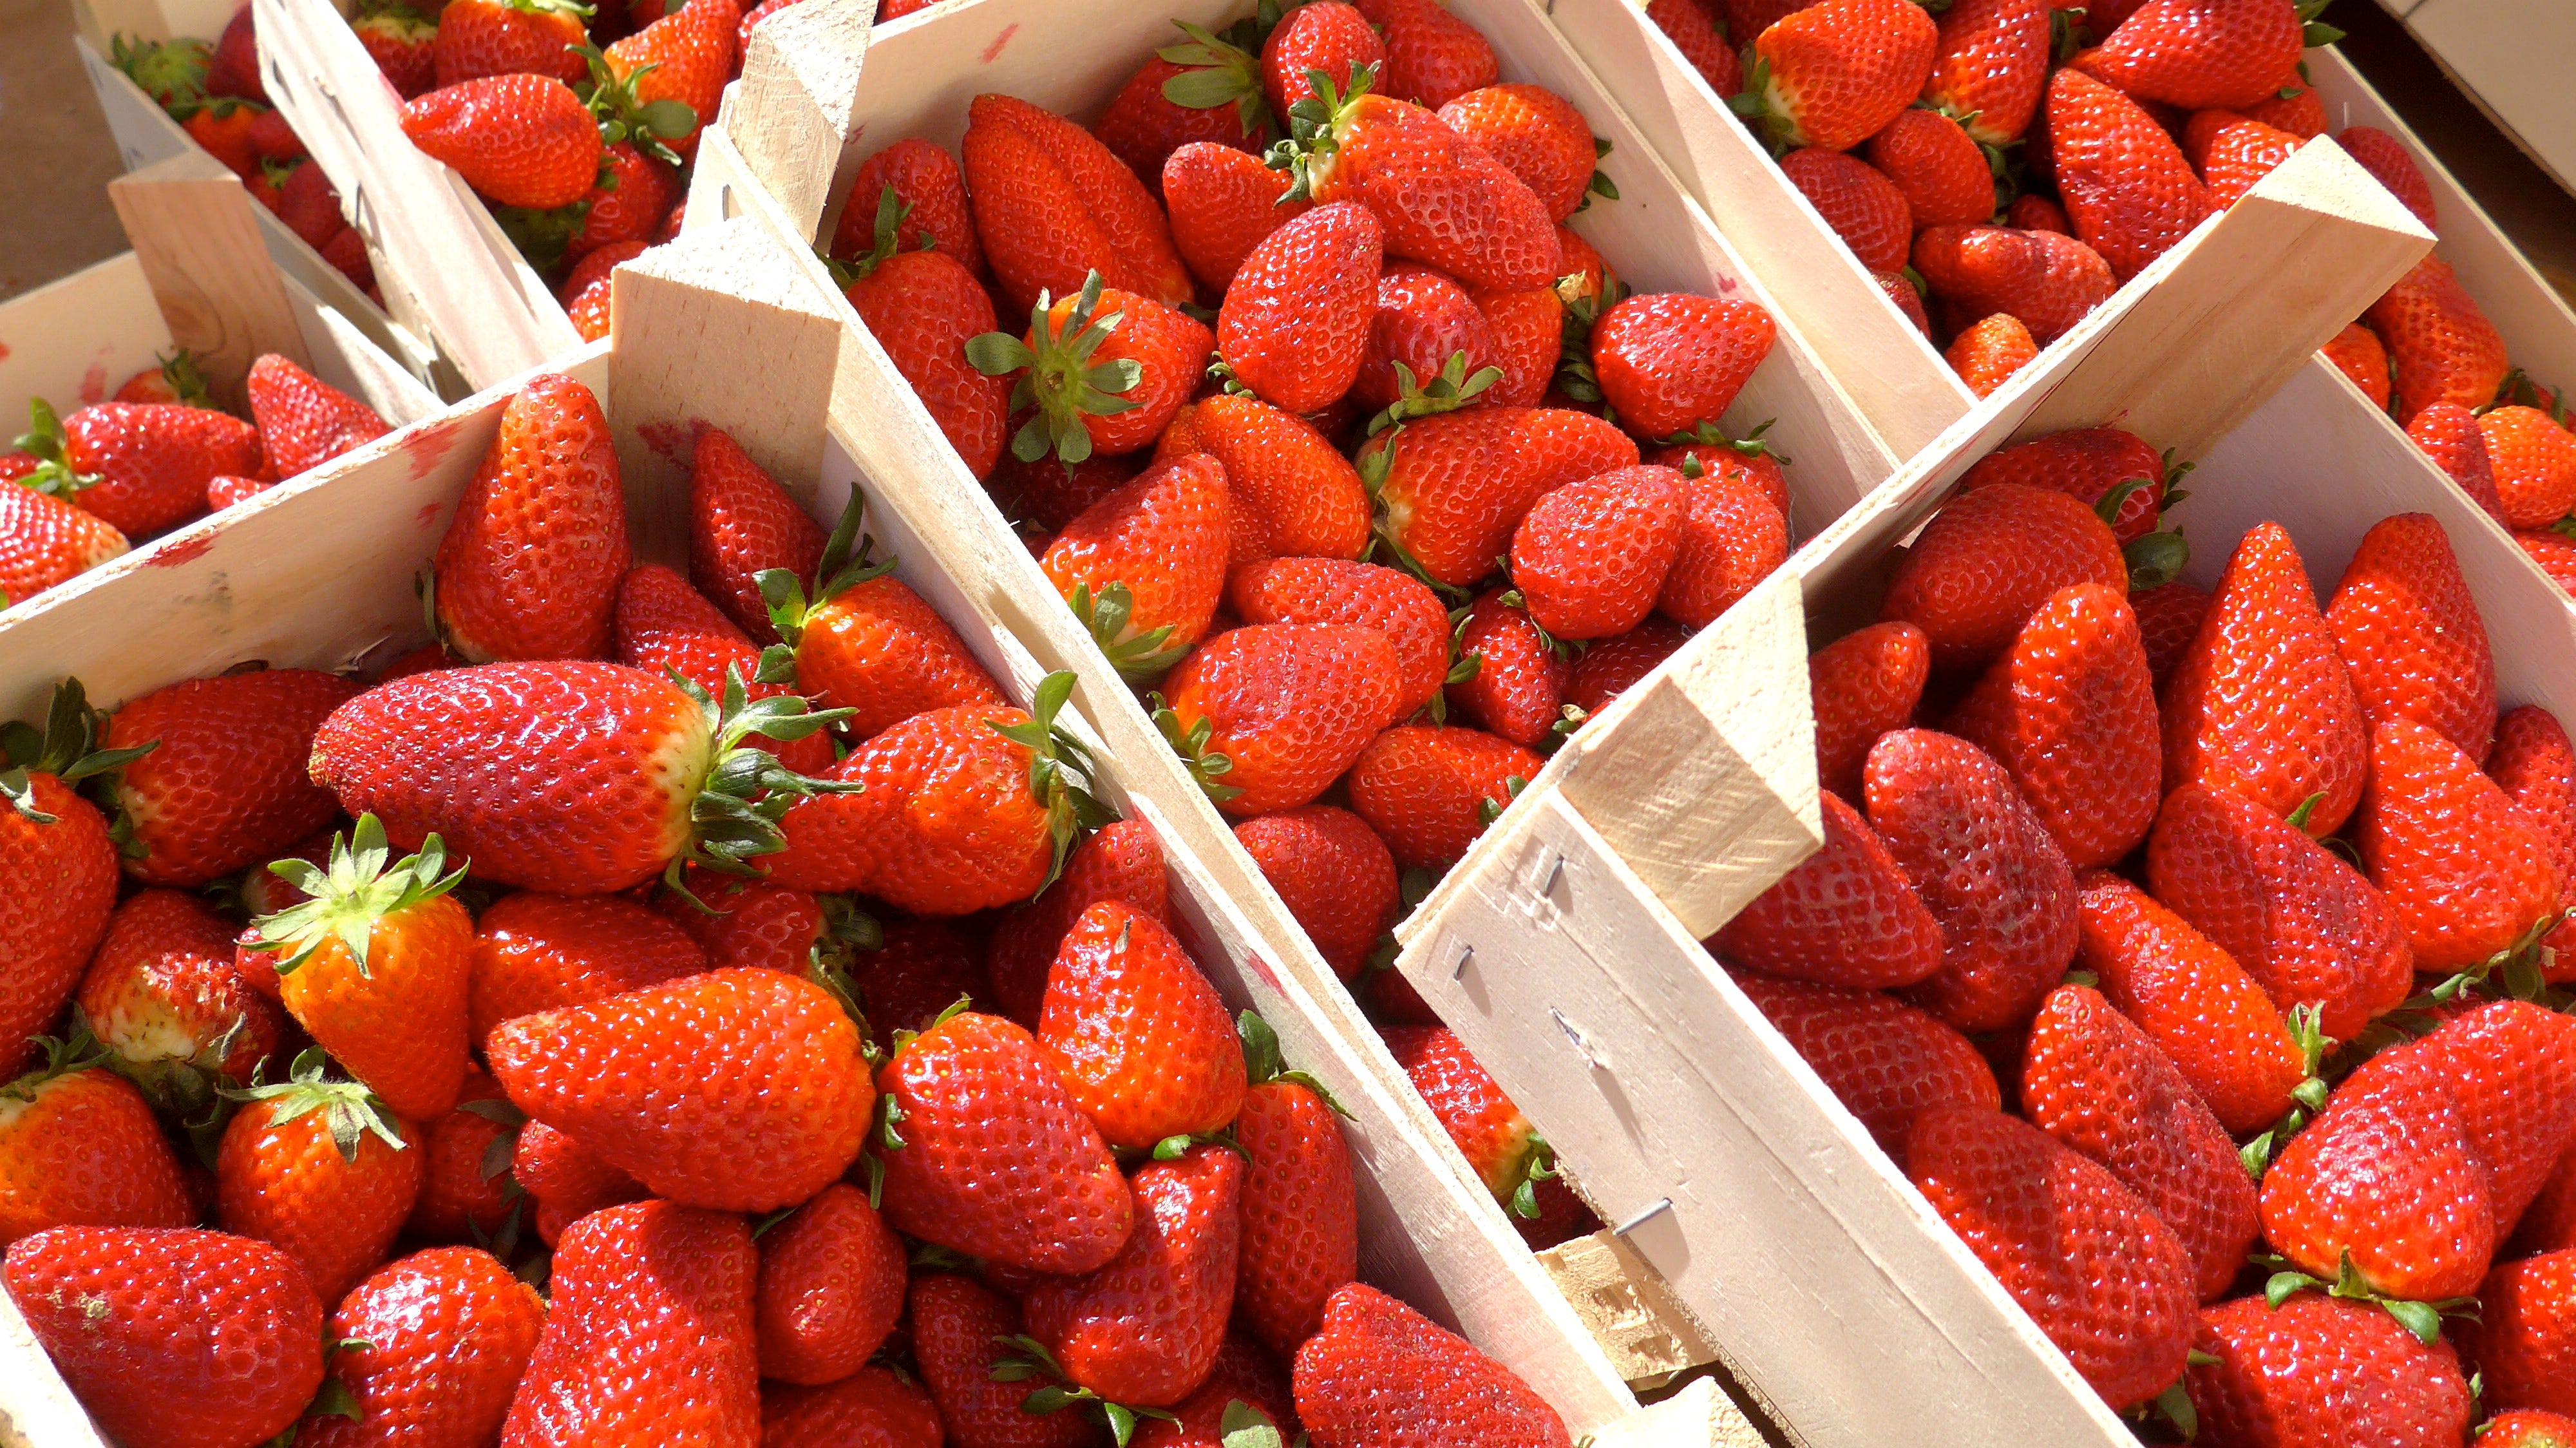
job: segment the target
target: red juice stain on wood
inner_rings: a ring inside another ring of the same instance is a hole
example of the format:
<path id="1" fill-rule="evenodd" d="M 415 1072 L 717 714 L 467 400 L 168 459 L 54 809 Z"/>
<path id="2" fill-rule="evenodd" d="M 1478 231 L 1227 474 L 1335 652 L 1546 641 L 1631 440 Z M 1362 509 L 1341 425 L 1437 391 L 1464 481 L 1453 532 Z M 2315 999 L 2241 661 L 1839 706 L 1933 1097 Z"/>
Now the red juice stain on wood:
<path id="1" fill-rule="evenodd" d="M 665 459 L 684 467 L 694 451 L 696 432 L 706 425 L 703 420 L 694 418 L 688 421 L 654 421 L 638 425 L 638 436 L 653 452 Z"/>
<path id="2" fill-rule="evenodd" d="M 435 502 L 423 505 L 415 514 L 416 525 L 425 528 L 436 522 L 443 509 L 443 505 Z"/>
<path id="3" fill-rule="evenodd" d="M 0 361 L 5 361 L 12 353 L 12 349 L 4 342 L 0 342 Z"/>
<path id="4" fill-rule="evenodd" d="M 452 417 L 426 426 L 411 434 L 401 445 L 401 452 L 406 460 L 411 479 L 420 479 L 444 460 L 451 449 L 465 421 L 463 417 Z"/>
<path id="5" fill-rule="evenodd" d="M 988 64 L 993 63 L 1015 35 L 1019 25 L 1015 22 L 1004 28 L 984 50 L 980 56 L 981 63 Z"/>
<path id="6" fill-rule="evenodd" d="M 79 395 L 84 405 L 95 405 L 107 397 L 107 379 L 103 363 L 94 363 L 84 372 L 79 388 Z"/>
<path id="7" fill-rule="evenodd" d="M 209 551 L 214 540 L 214 532 L 210 530 L 195 537 L 167 541 L 146 551 L 144 565 L 159 568 L 169 568 L 183 566 L 203 556 Z"/>

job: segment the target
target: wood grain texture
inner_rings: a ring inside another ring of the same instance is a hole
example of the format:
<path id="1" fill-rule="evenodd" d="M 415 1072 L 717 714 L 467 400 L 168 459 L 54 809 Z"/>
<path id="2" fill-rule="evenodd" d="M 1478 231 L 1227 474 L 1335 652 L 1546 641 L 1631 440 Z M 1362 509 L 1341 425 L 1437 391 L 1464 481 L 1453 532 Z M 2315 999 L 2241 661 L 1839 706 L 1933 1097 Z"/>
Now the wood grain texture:
<path id="1" fill-rule="evenodd" d="M 1661 1382 L 1690 1369 L 1721 1360 L 1717 1348 L 1654 1268 L 1613 1231 L 1605 1229 L 1538 1252 L 1538 1259 L 1633 1387 Z"/>
<path id="2" fill-rule="evenodd" d="M 244 381 L 251 363 L 263 354 L 278 353 L 309 370 L 314 362 L 281 277 L 264 248 L 253 212 L 258 208 L 235 175 L 207 155 L 190 153 L 174 156 L 110 182 L 108 193 L 160 308 L 174 343 L 194 353 L 216 399 L 234 411 L 245 406 Z"/>
<path id="3" fill-rule="evenodd" d="M 1703 1378 L 1625 1420 L 1605 1426 L 1591 1437 L 1592 1448 L 1681 1448 L 1685 1445 L 1705 1444 L 1715 1448 L 1761 1448 L 1766 1441 L 1713 1380 Z"/>
<path id="4" fill-rule="evenodd" d="M 132 374 L 153 366 L 174 345 L 140 261 L 129 251 L 0 304 L 0 423 L 15 431 L 25 426 L 29 398 L 43 398 L 61 412 L 105 398 Z"/>
<path id="5" fill-rule="evenodd" d="M 806 0 L 774 15 L 755 30 L 739 81 L 730 91 L 723 115 L 728 132 L 756 175 L 774 179 L 774 196 L 807 241 L 817 238 L 829 198 L 844 193 L 864 153 L 852 146 L 859 136 L 858 90 L 876 0 Z"/>

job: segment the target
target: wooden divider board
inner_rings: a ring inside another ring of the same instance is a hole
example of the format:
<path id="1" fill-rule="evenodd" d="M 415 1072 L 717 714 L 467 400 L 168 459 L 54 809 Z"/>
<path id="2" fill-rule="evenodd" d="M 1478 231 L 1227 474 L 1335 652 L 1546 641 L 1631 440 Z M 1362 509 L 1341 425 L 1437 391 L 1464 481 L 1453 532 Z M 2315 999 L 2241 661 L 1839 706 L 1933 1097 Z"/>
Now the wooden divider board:
<path id="1" fill-rule="evenodd" d="M 775 200 L 805 239 L 815 238 L 828 203 L 845 192 L 864 153 L 849 144 L 858 133 L 859 83 L 877 0 L 804 0 L 774 15 L 754 31 L 739 84 L 729 88 L 723 123 L 752 175 L 769 179 Z"/>
<path id="2" fill-rule="evenodd" d="M 251 363 L 265 353 L 281 354 L 309 370 L 312 362 L 282 279 L 263 247 L 254 214 L 259 209 L 237 177 L 210 156 L 192 153 L 175 156 L 110 181 L 107 191 L 175 342 L 195 354 L 216 399 L 230 409 L 244 405 L 243 383 Z"/>
<path id="3" fill-rule="evenodd" d="M 2576 11 L 2561 0 L 2380 0 L 2484 114 L 2563 188 L 2576 192 L 2576 98 L 2566 86 L 2565 61 L 2576 49 Z"/>

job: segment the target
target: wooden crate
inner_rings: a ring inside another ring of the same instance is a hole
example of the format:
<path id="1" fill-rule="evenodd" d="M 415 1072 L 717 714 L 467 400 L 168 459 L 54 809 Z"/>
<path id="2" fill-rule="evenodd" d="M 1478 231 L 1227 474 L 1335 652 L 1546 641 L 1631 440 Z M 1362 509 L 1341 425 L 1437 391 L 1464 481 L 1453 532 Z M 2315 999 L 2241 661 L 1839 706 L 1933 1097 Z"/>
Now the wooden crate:
<path id="1" fill-rule="evenodd" d="M 254 0 L 263 84 L 341 195 L 344 209 L 375 255 L 379 289 L 419 326 L 471 387 L 486 388 L 580 347 L 580 338 L 551 290 L 501 230 L 488 208 L 453 171 L 414 148 L 400 127 L 400 103 L 332 0 Z"/>
<path id="2" fill-rule="evenodd" d="M 2379 0 L 2486 116 L 2565 189 L 2576 193 L 2576 102 L 2557 67 L 2576 49 L 2576 10 L 2558 0 Z"/>
<path id="3" fill-rule="evenodd" d="M 213 160 L 188 133 L 106 58 L 119 35 L 150 41 L 195 37 L 212 43 L 237 8 L 234 0 L 73 0 L 77 51 L 127 169 L 135 172 L 183 154 Z M 433 390 L 460 397 L 465 390 L 452 368 L 442 366 L 416 315 L 405 314 L 400 322 L 262 206 L 257 217 L 261 238 L 280 271 L 366 336 L 373 346 Z"/>
<path id="4" fill-rule="evenodd" d="M 829 300 L 754 221 L 700 230 L 619 272 L 614 336 L 562 360 L 560 367 L 599 392 L 618 438 L 638 559 L 685 565 L 685 469 L 671 441 L 695 420 L 724 427 L 825 519 L 836 516 L 855 487 L 868 498 L 868 529 L 899 561 L 898 574 L 935 606 L 1017 700 L 1051 667 L 1019 643 L 1012 616 L 1020 583 L 1004 565 L 1030 560 L 1000 519 L 964 514 L 880 471 L 881 378 L 854 366 L 849 332 Z M 0 718 L 33 714 L 58 676 L 77 673 L 101 705 L 254 658 L 279 666 L 339 668 L 380 663 L 425 639 L 412 581 L 431 559 L 455 503 L 491 441 L 513 384 L 505 384 L 221 516 L 187 556 L 101 580 L 68 606 L 0 636 Z M 1170 856 L 1177 927 L 1233 1007 L 1257 1009 L 1277 1028 L 1288 1058 L 1327 1081 L 1356 1117 L 1346 1128 L 1359 1176 L 1363 1275 L 1473 1335 L 1556 1402 L 1572 1430 L 1612 1443 L 1756 1443 L 1729 1402 L 1705 1388 L 1643 1414 L 1581 1322 L 1483 1192 L 1450 1169 L 1451 1146 L 1411 1099 L 1397 1099 L 1295 973 L 1275 969 L 1259 932 L 1131 765 L 1138 759 L 1077 700 L 1067 719 L 1103 762 L 1099 794 L 1123 814 L 1153 822 Z M 10 1310 L 0 1307 L 0 1408 L 41 1448 L 97 1448 Z M 711 373 L 701 359 L 713 348 L 743 364 Z"/>

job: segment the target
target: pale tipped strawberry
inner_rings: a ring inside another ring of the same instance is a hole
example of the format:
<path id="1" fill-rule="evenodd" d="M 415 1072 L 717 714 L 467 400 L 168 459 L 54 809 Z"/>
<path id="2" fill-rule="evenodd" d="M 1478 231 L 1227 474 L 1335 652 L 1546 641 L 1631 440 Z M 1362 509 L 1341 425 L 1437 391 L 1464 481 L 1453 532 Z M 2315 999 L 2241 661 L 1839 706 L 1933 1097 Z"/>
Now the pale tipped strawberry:
<path id="1" fill-rule="evenodd" d="M 236 925 L 192 894 L 153 888 L 129 897 L 112 919 L 75 997 L 80 1019 L 111 1054 L 114 1067 L 147 1090 L 157 1106 L 191 1117 L 213 1102 L 213 1087 L 248 1084 L 262 1063 L 282 1047 L 286 1022 L 276 1004 L 253 989 L 234 963 Z"/>
<path id="2" fill-rule="evenodd" d="M 1923 9 L 1903 0 L 1826 0 L 1792 12 L 1754 35 L 1736 37 L 1749 48 L 1744 91 L 1729 102 L 1778 152 L 1802 145 L 1846 152 L 1875 134 L 1915 101 L 1932 75 L 1938 39 L 1935 23 Z"/>

